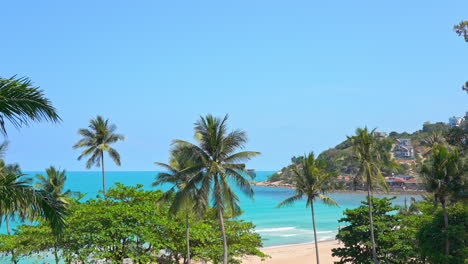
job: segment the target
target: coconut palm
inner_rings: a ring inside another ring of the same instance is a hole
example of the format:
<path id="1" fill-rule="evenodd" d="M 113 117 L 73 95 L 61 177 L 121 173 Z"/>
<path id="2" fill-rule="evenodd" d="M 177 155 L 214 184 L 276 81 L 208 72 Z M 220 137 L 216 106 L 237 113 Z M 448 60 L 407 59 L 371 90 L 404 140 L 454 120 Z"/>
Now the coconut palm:
<path id="1" fill-rule="evenodd" d="M 60 231 L 64 224 L 64 219 L 66 212 L 66 208 L 64 204 L 47 193 L 43 191 L 33 189 L 30 184 L 30 179 L 24 178 L 24 174 L 15 173 L 7 170 L 2 160 L 0 163 L 0 215 L 14 214 L 19 215 L 21 219 L 35 219 L 39 217 L 45 218 L 50 224 L 55 231 Z"/>
<path id="2" fill-rule="evenodd" d="M 317 237 L 314 207 L 314 201 L 319 200 L 328 205 L 338 206 L 337 202 L 328 196 L 324 194 L 326 191 L 330 190 L 330 181 L 333 175 L 333 174 L 326 170 L 326 164 L 321 160 L 315 158 L 314 153 L 310 153 L 302 159 L 298 164 L 294 164 L 291 168 L 292 174 L 292 180 L 295 191 L 294 195 L 280 203 L 277 207 L 288 206 L 304 197 L 307 199 L 306 206 L 311 208 L 315 245 L 317 264 L 319 263 L 319 257 Z"/>
<path id="3" fill-rule="evenodd" d="M 64 188 L 67 177 L 66 175 L 66 171 L 57 169 L 53 166 L 46 169 L 46 173 L 47 177 L 41 174 L 37 174 L 36 177 L 37 183 L 33 186 L 37 189 L 41 190 L 50 195 L 55 199 L 61 201 L 65 206 L 70 206 L 71 198 L 72 196 L 76 196 L 80 193 L 74 192 L 70 190 L 64 191 Z M 55 257 L 55 263 L 58 264 L 59 262 L 58 250 L 57 246 L 53 246 L 53 253 Z M 55 238 L 57 242 L 60 237 L 57 236 Z"/>
<path id="4" fill-rule="evenodd" d="M 386 182 L 381 172 L 381 169 L 384 164 L 383 157 L 385 154 L 379 141 L 375 136 L 375 130 L 369 131 L 366 126 L 365 128 L 358 128 L 356 131 L 356 135 L 348 138 L 352 142 L 352 147 L 356 157 L 359 162 L 360 177 L 364 179 L 367 185 L 367 189 L 369 205 L 370 236 L 371 237 L 373 262 L 376 264 L 378 263 L 374 233 L 373 217 L 372 210 L 372 191 L 375 186 L 380 186 L 387 190 Z"/>
<path id="5" fill-rule="evenodd" d="M 153 186 L 156 186 L 167 183 L 172 184 L 171 188 L 163 195 L 161 201 L 165 202 L 169 200 L 172 195 L 182 191 L 190 180 L 192 175 L 186 172 L 194 165 L 190 160 L 185 159 L 181 154 L 182 150 L 176 147 L 171 152 L 171 156 L 169 164 L 157 162 L 154 163 L 167 171 L 158 173 L 156 180 L 153 182 Z M 177 208 L 175 203 L 171 205 L 171 212 L 176 213 L 182 212 L 185 216 L 186 232 L 186 247 L 187 253 L 184 263 L 189 264 L 191 263 L 190 245 L 190 213 L 195 207 L 194 201 L 196 201 L 195 194 L 196 189 L 191 191 L 191 198 L 186 200 L 186 204 Z"/>
<path id="6" fill-rule="evenodd" d="M 45 97 L 43 91 L 36 87 L 34 87 L 29 79 L 25 77 L 21 78 L 17 78 L 14 75 L 13 77 L 6 79 L 0 77 L 0 130 L 5 136 L 7 133 L 5 126 L 5 121 L 8 120 L 14 127 L 19 128 L 28 125 L 30 121 L 45 121 L 58 122 L 61 120 L 57 113 L 55 108 L 51 104 L 50 100 Z"/>
<path id="7" fill-rule="evenodd" d="M 241 130 L 235 130 L 228 133 L 226 124 L 228 117 L 227 115 L 222 119 L 209 115 L 202 117 L 195 123 L 195 135 L 198 145 L 182 140 L 175 140 L 174 145 L 184 148 L 183 155 L 190 158 L 194 164 L 191 168 L 187 170 L 193 176 L 188 182 L 185 188 L 175 196 L 175 203 L 177 208 L 182 205 L 191 197 L 193 190 L 197 189 L 197 201 L 207 203 L 212 196 L 213 205 L 216 210 L 222 235 L 223 247 L 223 263 L 228 264 L 228 249 L 224 221 L 225 213 L 229 213 L 233 215 L 240 213 L 239 198 L 230 185 L 235 184 L 249 197 L 253 197 L 253 190 L 248 179 L 254 178 L 246 169 L 244 162 L 261 153 L 257 152 L 247 151 L 236 152 L 237 149 L 243 148 L 247 140 L 247 136 L 245 132 Z"/>
<path id="8" fill-rule="evenodd" d="M 64 170 L 57 169 L 53 166 L 46 169 L 46 173 L 47 177 L 41 174 L 37 174 L 36 177 L 37 181 L 34 187 L 37 189 L 42 190 L 50 194 L 55 198 L 59 200 L 68 206 L 70 203 L 70 198 L 78 194 L 69 190 L 64 191 L 65 182 L 67 181 L 66 171 Z"/>
<path id="9" fill-rule="evenodd" d="M 104 154 L 106 151 L 113 161 L 119 166 L 121 165 L 120 154 L 113 148 L 110 145 L 119 141 L 124 141 L 124 135 L 114 133 L 117 128 L 115 124 L 109 124 L 109 120 L 99 115 L 94 119 L 90 120 L 90 126 L 86 129 L 79 129 L 77 133 L 83 137 L 73 147 L 74 149 L 81 148 L 85 148 L 85 149 L 78 158 L 80 161 L 83 157 L 90 156 L 86 163 L 86 168 L 90 168 L 94 165 L 102 168 L 102 175 L 103 193 L 106 194 L 106 182 L 104 160 Z"/>
<path id="10" fill-rule="evenodd" d="M 426 190 L 434 195 L 435 201 L 441 204 L 444 217 L 445 239 L 445 253 L 447 257 L 450 253 L 450 244 L 448 234 L 449 221 L 446 207 L 450 200 L 456 200 L 461 191 L 463 191 L 464 181 L 466 178 L 466 169 L 463 161 L 456 150 L 451 152 L 445 147 L 441 145 L 435 145 L 432 150 L 432 155 L 429 161 L 422 165 L 421 172 L 425 184 Z"/>

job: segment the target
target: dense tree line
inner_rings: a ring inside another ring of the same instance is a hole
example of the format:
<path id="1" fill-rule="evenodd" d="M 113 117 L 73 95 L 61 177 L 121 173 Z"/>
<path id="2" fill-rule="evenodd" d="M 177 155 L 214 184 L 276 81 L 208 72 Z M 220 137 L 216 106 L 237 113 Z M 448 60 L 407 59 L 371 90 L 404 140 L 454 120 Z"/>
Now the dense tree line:
<path id="1" fill-rule="evenodd" d="M 141 185 L 135 186 L 125 186 L 117 183 L 116 186 L 108 190 L 106 198 L 91 199 L 85 202 L 72 201 L 66 227 L 58 236 L 45 224 L 19 226 L 13 235 L 0 235 L 0 251 L 7 256 L 13 253 L 16 260 L 46 252 L 56 257 L 56 261 L 88 263 L 91 259 L 105 259 L 119 264 L 126 258 L 131 258 L 137 263 L 178 263 L 187 259 L 184 236 L 185 232 L 185 217 L 177 216 L 169 213 L 171 198 L 163 203 L 157 203 L 163 195 L 162 191 L 144 191 Z M 222 262 L 223 250 L 220 232 L 215 210 L 208 210 L 203 215 L 198 217 L 197 221 L 192 221 L 191 230 L 191 247 L 190 252 L 193 259 L 209 261 L 216 263 Z M 255 255 L 261 257 L 266 256 L 256 248 L 263 246 L 260 236 L 253 231 L 254 224 L 226 217 L 226 234 L 229 245 L 229 263 L 239 263 L 238 258 L 247 255 Z M 194 218 L 193 212 L 189 217 Z"/>

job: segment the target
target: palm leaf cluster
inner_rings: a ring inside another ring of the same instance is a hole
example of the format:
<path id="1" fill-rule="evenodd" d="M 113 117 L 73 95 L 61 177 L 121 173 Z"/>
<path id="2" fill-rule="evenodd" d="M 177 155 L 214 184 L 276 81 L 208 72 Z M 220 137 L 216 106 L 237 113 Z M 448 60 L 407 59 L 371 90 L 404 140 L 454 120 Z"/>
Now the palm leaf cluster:
<path id="1" fill-rule="evenodd" d="M 23 126 L 28 125 L 30 121 L 37 121 L 35 122 L 46 121 L 58 122 L 61 120 L 52 104 L 50 100 L 45 97 L 43 91 L 32 85 L 30 79 L 26 78 L 17 78 L 14 76 L 7 79 L 0 78 L 0 129 L 3 134 L 6 135 L 5 121 L 8 120 L 14 127 L 19 128 Z"/>
<path id="2" fill-rule="evenodd" d="M 45 192 L 50 194 L 54 198 L 59 200 L 66 205 L 70 205 L 70 200 L 73 196 L 77 196 L 78 194 L 77 192 L 73 192 L 69 190 L 64 191 L 66 180 L 67 180 L 66 171 L 57 169 L 53 166 L 46 169 L 46 176 L 39 174 L 35 176 L 37 181 L 34 187 Z"/>
<path id="3" fill-rule="evenodd" d="M 0 165 L 0 214 L 5 215 L 9 214 L 10 215 L 14 214 L 18 216 L 22 219 L 28 219 L 33 220 L 42 217 L 46 219 L 55 230 L 59 230 L 64 227 L 64 219 L 66 215 L 66 207 L 64 203 L 51 195 L 51 194 L 44 190 L 37 190 L 31 187 L 31 180 L 24 177 L 24 174 L 8 170 L 6 165 L 2 161 Z"/>
<path id="4" fill-rule="evenodd" d="M 83 157 L 90 156 L 86 163 L 86 168 L 90 168 L 93 166 L 102 167 L 103 189 L 104 195 L 106 192 L 105 173 L 104 162 L 104 154 L 106 151 L 113 161 L 119 166 L 121 165 L 120 155 L 118 151 L 110 146 L 112 144 L 125 139 L 123 135 L 115 133 L 117 126 L 114 124 L 110 124 L 108 119 L 105 119 L 99 115 L 94 119 L 90 120 L 90 125 L 85 129 L 79 129 L 77 133 L 83 137 L 72 147 L 75 148 L 84 148 L 84 149 L 78 158 L 80 161 Z"/>
<path id="5" fill-rule="evenodd" d="M 86 148 L 77 159 L 80 160 L 86 156 L 90 156 L 86 163 L 86 168 L 90 168 L 94 165 L 98 167 L 101 166 L 103 153 L 108 152 L 113 161 L 118 165 L 121 166 L 120 158 L 120 154 L 113 148 L 109 145 L 125 139 L 123 135 L 114 133 L 117 128 L 115 124 L 109 124 L 109 120 L 105 119 L 101 116 L 97 116 L 97 118 L 90 120 L 90 126 L 86 129 L 79 129 L 77 133 L 83 137 L 74 146 L 74 148 Z"/>
<path id="6" fill-rule="evenodd" d="M 375 135 L 375 129 L 369 131 L 367 127 L 363 128 L 358 128 L 356 131 L 356 135 L 348 138 L 352 143 L 353 149 L 355 156 L 359 162 L 359 176 L 363 178 L 371 191 L 377 186 L 387 190 L 388 188 L 386 181 L 381 172 L 381 168 L 385 166 L 386 161 L 390 163 L 390 160 L 383 149 L 380 141 Z"/>
<path id="7" fill-rule="evenodd" d="M 327 165 L 325 161 L 315 157 L 314 153 L 310 153 L 304 156 L 300 163 L 292 166 L 291 170 L 293 177 L 293 184 L 295 188 L 295 195 L 285 200 L 278 205 L 278 207 L 287 206 L 305 197 L 306 199 L 306 206 L 310 207 L 316 198 L 324 203 L 328 205 L 337 205 L 337 203 L 332 199 L 324 194 L 325 192 L 332 191 L 332 185 L 330 184 L 333 180 L 334 174 L 327 171 Z"/>

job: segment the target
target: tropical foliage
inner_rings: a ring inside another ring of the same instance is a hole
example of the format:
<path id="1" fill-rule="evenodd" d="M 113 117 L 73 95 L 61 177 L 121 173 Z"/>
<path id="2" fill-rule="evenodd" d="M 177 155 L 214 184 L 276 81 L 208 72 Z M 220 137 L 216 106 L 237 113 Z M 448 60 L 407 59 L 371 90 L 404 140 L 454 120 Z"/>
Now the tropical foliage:
<path id="1" fill-rule="evenodd" d="M 421 174 L 423 177 L 427 191 L 434 195 L 434 200 L 439 203 L 442 207 L 444 218 L 445 248 L 445 254 L 447 258 L 450 253 L 450 244 L 448 231 L 449 229 L 449 220 L 447 210 L 447 205 L 451 202 L 458 200 L 462 196 L 463 192 L 466 187 L 466 179 L 467 169 L 463 161 L 456 150 L 452 152 L 442 145 L 435 145 L 432 150 L 432 157 L 423 166 L 421 170 Z"/>
<path id="2" fill-rule="evenodd" d="M 247 134 L 241 130 L 227 131 L 227 123 L 228 115 L 221 119 L 208 114 L 206 117 L 201 117 L 195 124 L 195 137 L 198 144 L 194 144 L 183 140 L 175 140 L 174 144 L 182 150 L 182 155 L 194 164 L 183 172 L 186 174 L 193 175 L 184 188 L 176 195 L 175 199 L 176 207 L 180 207 L 187 203 L 187 200 L 191 199 L 194 191 L 197 193 L 197 200 L 202 204 L 209 205 L 210 196 L 213 198 L 213 206 L 216 210 L 219 221 L 223 246 L 223 263 L 227 264 L 230 258 L 226 234 L 225 221 L 226 214 L 233 216 L 240 213 L 239 199 L 236 193 L 230 185 L 233 183 L 238 186 L 242 192 L 249 197 L 253 197 L 253 190 L 248 179 L 253 179 L 246 169 L 244 162 L 259 154 L 258 152 L 246 151 L 236 152 L 238 149 L 243 148 L 247 140 Z"/>
<path id="3" fill-rule="evenodd" d="M 370 236 L 372 244 L 372 250 L 373 260 L 375 264 L 378 264 L 378 258 L 376 250 L 376 245 L 374 232 L 372 200 L 372 191 L 375 186 L 380 186 L 386 189 L 386 183 L 381 172 L 384 162 L 383 155 L 383 151 L 375 134 L 375 130 L 369 131 L 367 127 L 363 129 L 359 127 L 356 131 L 356 135 L 348 138 L 351 141 L 356 158 L 359 162 L 359 175 L 366 182 L 368 195 L 368 210 L 369 214 Z"/>
<path id="4" fill-rule="evenodd" d="M 0 130 L 5 135 L 7 134 L 5 121 L 9 121 L 14 127 L 19 128 L 29 124 L 30 121 L 38 122 L 43 121 L 59 122 L 60 118 L 49 99 L 45 97 L 43 91 L 33 85 L 29 78 L 25 77 L 21 78 L 13 77 L 4 79 L 0 77 Z"/>
<path id="5" fill-rule="evenodd" d="M 169 213 L 170 201 L 164 205 L 154 203 L 164 195 L 161 191 L 143 191 L 141 185 L 131 187 L 118 184 L 107 192 L 107 198 L 92 199 L 82 203 L 72 202 L 71 213 L 67 220 L 69 224 L 58 239 L 50 231 L 48 226 L 41 224 L 37 226 L 20 226 L 14 235 L 0 235 L 0 251 L 4 254 L 8 254 L 13 249 L 17 249 L 18 258 L 30 257 L 34 253 L 42 251 L 48 251 L 52 254 L 56 254 L 58 261 L 87 263 L 93 259 L 105 259 L 114 263 L 122 263 L 123 259 L 130 258 L 136 263 L 179 263 L 187 258 L 184 243 L 185 222 Z M 210 209 L 198 221 L 194 221 L 191 228 L 192 257 L 198 261 L 210 261 L 218 264 L 223 258 L 223 249 L 220 243 L 220 229 L 217 223 L 215 210 Z M 267 257 L 256 248 L 263 246 L 260 237 L 253 229 L 253 223 L 230 219 L 226 220 L 226 230 L 227 238 L 231 246 L 229 263 L 239 263 L 238 258 L 247 255 L 255 255 L 263 258 Z"/>
<path id="6" fill-rule="evenodd" d="M 14 215 L 22 219 L 37 219 L 40 217 L 44 217 L 56 232 L 62 229 L 64 225 L 64 218 L 66 214 L 66 208 L 64 203 L 43 190 L 34 190 L 30 184 L 32 182 L 22 174 L 18 167 L 8 165 L 0 158 L 0 216 L 9 216 Z M 1 148 L 3 148 L 0 152 L 4 151 L 5 145 L 4 143 Z"/>
<path id="7" fill-rule="evenodd" d="M 170 163 L 168 164 L 157 162 L 154 163 L 168 171 L 159 172 L 153 186 L 158 186 L 162 184 L 172 184 L 171 188 L 162 196 L 161 202 L 167 202 L 175 193 L 180 192 L 185 188 L 187 182 L 191 180 L 192 175 L 189 173 L 185 173 L 185 170 L 189 169 L 194 165 L 191 161 L 184 158 L 182 154 L 184 150 L 178 147 L 172 149 L 171 154 Z M 171 212 L 175 215 L 182 214 L 185 219 L 186 231 L 185 237 L 186 251 L 186 259 L 183 263 L 189 264 L 191 263 L 190 238 L 190 214 L 195 215 L 191 212 L 202 212 L 197 210 L 195 201 L 197 201 L 196 195 L 199 189 L 195 188 L 190 193 L 191 196 L 183 206 L 179 206 L 175 203 L 171 203 Z"/>
<path id="8" fill-rule="evenodd" d="M 106 183 L 104 158 L 104 154 L 106 151 L 113 161 L 119 166 L 121 165 L 120 155 L 118 151 L 110 146 L 112 144 L 124 140 L 124 136 L 114 132 L 117 128 L 115 124 L 110 124 L 108 119 L 105 119 L 99 115 L 94 119 L 90 120 L 90 126 L 86 129 L 79 129 L 77 133 L 83 137 L 72 148 L 85 148 L 78 158 L 80 161 L 83 157 L 90 156 L 86 163 L 86 168 L 90 168 L 93 166 L 101 167 L 102 171 L 102 175 L 103 193 L 106 194 Z"/>
<path id="9" fill-rule="evenodd" d="M 78 192 L 73 192 L 69 190 L 64 191 L 65 185 L 67 178 L 65 170 L 56 169 L 54 166 L 52 166 L 46 169 L 46 176 L 39 174 L 35 176 L 37 181 L 34 187 L 45 192 L 49 194 L 56 199 L 69 206 L 70 201 L 73 197 L 78 195 Z"/>
<path id="10" fill-rule="evenodd" d="M 323 202 L 324 204 L 337 206 L 338 205 L 331 197 L 324 195 L 325 192 L 330 190 L 330 184 L 333 176 L 334 175 L 327 170 L 327 164 L 322 160 L 316 159 L 314 153 L 309 153 L 308 155 L 301 158 L 291 169 L 293 176 L 293 185 L 295 188 L 295 192 L 293 196 L 285 200 L 278 205 L 278 207 L 289 205 L 305 197 L 306 199 L 306 206 L 311 208 L 316 254 L 316 260 L 319 264 L 319 256 L 318 243 L 315 219 L 314 201 L 318 200 Z"/>
<path id="11" fill-rule="evenodd" d="M 408 240 L 407 230 L 396 228 L 402 224 L 403 216 L 394 213 L 399 208 L 391 205 L 394 198 L 385 198 L 381 199 L 375 198 L 371 198 L 375 229 L 375 236 L 377 259 L 379 263 L 392 263 L 396 264 L 417 263 L 411 241 Z M 337 238 L 343 242 L 344 246 L 339 248 L 332 249 L 333 255 L 340 258 L 337 264 L 353 263 L 358 264 L 367 264 L 373 262 L 373 244 L 369 235 L 369 226 L 370 222 L 368 210 L 369 206 L 369 201 L 363 201 L 361 206 L 355 209 L 347 209 L 343 212 L 345 216 L 338 221 L 347 225 L 339 231 Z"/>

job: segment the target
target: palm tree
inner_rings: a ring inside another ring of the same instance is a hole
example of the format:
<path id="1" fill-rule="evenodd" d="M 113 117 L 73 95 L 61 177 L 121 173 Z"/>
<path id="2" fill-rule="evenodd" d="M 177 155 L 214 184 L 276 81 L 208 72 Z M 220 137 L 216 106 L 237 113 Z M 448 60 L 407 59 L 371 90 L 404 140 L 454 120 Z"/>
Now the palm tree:
<path id="1" fill-rule="evenodd" d="M 375 185 L 378 185 L 387 190 L 387 186 L 385 180 L 381 172 L 381 167 L 384 166 L 382 156 L 384 156 L 380 142 L 375 136 L 375 130 L 369 131 L 366 126 L 365 128 L 358 128 L 356 131 L 356 135 L 348 138 L 352 144 L 353 150 L 359 163 L 360 175 L 366 180 L 369 205 L 370 237 L 371 236 L 372 249 L 373 263 L 378 264 L 378 263 L 374 231 L 372 208 L 372 191 Z"/>
<path id="2" fill-rule="evenodd" d="M 291 197 L 278 204 L 278 207 L 289 205 L 305 197 L 307 198 L 306 206 L 311 208 L 315 245 L 317 264 L 319 263 L 319 257 L 314 208 L 314 201 L 318 199 L 328 205 L 333 205 L 338 206 L 337 202 L 324 194 L 330 187 L 330 181 L 333 174 L 326 170 L 326 165 L 321 159 L 316 159 L 313 153 L 310 153 L 301 160 L 300 163 L 293 165 L 291 169 L 292 171 L 292 179 L 295 190 L 295 194 Z"/>
<path id="3" fill-rule="evenodd" d="M 57 113 L 55 108 L 51 104 L 50 100 L 45 97 L 43 91 L 36 87 L 34 87 L 29 79 L 25 77 L 21 78 L 17 78 L 14 75 L 13 77 L 6 79 L 0 77 L 0 129 L 2 134 L 6 135 L 5 121 L 8 120 L 14 127 L 19 128 L 29 124 L 29 121 L 45 121 L 58 122 L 61 120 Z"/>
<path id="4" fill-rule="evenodd" d="M 36 181 L 35 188 L 41 190 L 50 195 L 55 199 L 61 201 L 65 206 L 70 206 L 70 200 L 72 196 L 78 195 L 78 193 L 70 190 L 64 191 L 65 182 L 67 178 L 65 170 L 59 170 L 52 166 L 46 169 L 46 173 L 47 177 L 41 174 L 36 175 L 37 183 Z M 55 257 L 55 263 L 58 264 L 59 262 L 58 249 L 57 244 L 53 247 L 54 249 L 53 253 Z M 59 236 L 54 236 L 58 244 Z"/>
<path id="5" fill-rule="evenodd" d="M 66 214 L 66 208 L 64 204 L 47 193 L 41 190 L 34 190 L 30 185 L 30 179 L 22 177 L 25 175 L 15 172 L 9 171 L 3 161 L 0 161 L 0 215 L 14 214 L 18 214 L 21 219 L 35 219 L 39 217 L 45 218 L 56 232 L 60 231 L 64 226 L 64 218 Z"/>
<path id="6" fill-rule="evenodd" d="M 158 173 L 156 180 L 153 182 L 153 186 L 157 186 L 166 183 L 172 184 L 172 186 L 162 197 L 161 201 L 167 202 L 173 194 L 177 193 L 182 191 L 190 180 L 192 175 L 189 173 L 185 173 L 195 164 L 184 158 L 181 154 L 183 150 L 177 147 L 171 150 L 171 156 L 169 164 L 155 162 L 155 164 L 165 169 L 167 171 Z M 194 191 L 190 192 L 192 197 L 186 200 L 187 203 L 183 207 L 176 208 L 176 204 L 171 204 L 171 211 L 174 213 L 183 212 L 185 216 L 186 232 L 186 247 L 187 253 L 184 263 L 189 264 L 191 263 L 190 245 L 190 213 L 195 207 L 194 201 L 196 201 L 195 192 Z"/>
<path id="7" fill-rule="evenodd" d="M 110 145 L 119 141 L 123 141 L 125 139 L 123 135 L 114 133 L 117 128 L 115 124 L 109 124 L 109 120 L 102 117 L 99 115 L 94 119 L 90 120 L 90 124 L 88 129 L 79 129 L 77 133 L 83 137 L 73 147 L 74 149 L 81 148 L 86 148 L 77 159 L 80 160 L 86 156 L 91 156 L 86 163 L 86 168 L 90 168 L 94 165 L 102 168 L 103 193 L 106 194 L 106 183 L 104 161 L 104 152 L 107 152 L 113 161 L 119 166 L 121 165 L 120 154 L 113 148 Z"/>
<path id="8" fill-rule="evenodd" d="M 457 197 L 463 189 L 463 178 L 466 172 L 465 166 L 457 151 L 450 152 L 447 148 L 441 145 L 435 145 L 432 150 L 432 156 L 429 161 L 422 165 L 421 172 L 427 191 L 434 194 L 435 201 L 441 204 L 444 217 L 445 239 L 445 253 L 447 257 L 450 253 L 450 244 L 448 234 L 449 221 L 446 209 L 447 204 L 451 199 L 455 201 Z"/>
<path id="9" fill-rule="evenodd" d="M 210 196 L 212 198 L 219 220 L 223 243 L 223 263 L 228 264 L 228 248 L 225 229 L 224 219 L 224 215 L 226 211 L 234 215 L 240 213 L 239 199 L 235 192 L 230 185 L 233 183 L 238 186 L 243 193 L 252 198 L 254 193 L 249 180 L 253 178 L 246 169 L 244 162 L 261 153 L 257 152 L 247 151 L 236 152 L 237 149 L 243 148 L 247 140 L 247 136 L 245 132 L 241 130 L 235 130 L 228 133 L 226 123 L 228 117 L 227 115 L 222 119 L 208 115 L 205 117 L 201 117 L 195 124 L 195 137 L 198 142 L 198 145 L 182 140 L 175 140 L 174 145 L 181 147 L 185 151 L 181 154 L 189 159 L 195 164 L 185 171 L 193 176 L 188 182 L 185 188 L 175 196 L 175 201 L 176 207 L 182 206 L 191 196 L 194 191 L 197 193 L 197 200 L 201 203 L 208 203 Z"/>
<path id="10" fill-rule="evenodd" d="M 66 179 L 67 181 L 66 171 L 64 170 L 57 169 L 53 166 L 46 169 L 46 173 L 47 177 L 41 174 L 37 174 L 36 177 L 37 181 L 34 187 L 37 189 L 42 190 L 52 195 L 54 198 L 59 200 L 68 206 L 70 203 L 70 198 L 78 194 L 77 192 L 73 192 L 69 190 L 64 191 L 65 185 Z"/>

